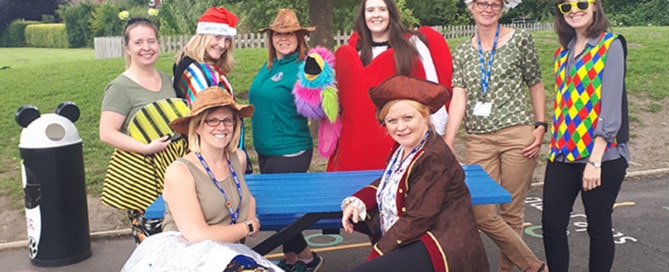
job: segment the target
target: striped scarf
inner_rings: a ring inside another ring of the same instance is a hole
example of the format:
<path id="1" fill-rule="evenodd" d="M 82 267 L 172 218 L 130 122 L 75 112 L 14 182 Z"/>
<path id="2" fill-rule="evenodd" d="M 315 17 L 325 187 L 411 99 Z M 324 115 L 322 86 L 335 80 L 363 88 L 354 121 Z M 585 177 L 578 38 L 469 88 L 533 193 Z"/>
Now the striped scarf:
<path id="1" fill-rule="evenodd" d="M 234 91 L 233 91 L 230 83 L 223 72 L 218 65 L 213 64 L 199 63 L 194 62 L 187 66 L 180 76 L 180 80 L 176 84 L 179 88 L 179 89 L 184 91 L 184 98 L 185 98 L 192 103 L 197 95 L 197 93 L 211 86 L 218 86 L 230 93 L 234 100 Z"/>

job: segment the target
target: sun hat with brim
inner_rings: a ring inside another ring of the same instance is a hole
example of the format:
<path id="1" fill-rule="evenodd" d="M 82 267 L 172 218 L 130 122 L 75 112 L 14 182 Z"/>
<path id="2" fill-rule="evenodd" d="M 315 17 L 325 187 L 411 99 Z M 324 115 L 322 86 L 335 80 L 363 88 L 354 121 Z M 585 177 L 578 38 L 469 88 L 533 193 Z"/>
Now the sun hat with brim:
<path id="1" fill-rule="evenodd" d="M 280 9 L 278 13 L 272 24 L 271 24 L 266 28 L 262 28 L 258 31 L 262 33 L 267 31 L 271 31 L 279 33 L 286 33 L 298 31 L 302 31 L 311 32 L 315 30 L 315 27 L 312 26 L 306 27 L 301 26 L 294 11 L 290 9 Z"/>
<path id="2" fill-rule="evenodd" d="M 190 114 L 187 116 L 175 119 L 170 124 L 174 131 L 188 136 L 188 129 L 189 123 L 192 118 L 209 109 L 219 107 L 229 106 L 234 110 L 238 112 L 241 118 L 251 117 L 254 111 L 254 106 L 245 104 L 237 104 L 229 93 L 219 87 L 210 87 L 197 94 L 196 98 L 192 105 Z"/>
<path id="3" fill-rule="evenodd" d="M 432 114 L 436 112 L 440 109 L 445 106 L 445 104 L 451 97 L 450 91 L 445 86 L 425 80 L 408 76 L 396 75 L 385 80 L 375 87 L 369 88 L 369 95 L 378 112 L 382 109 L 387 102 L 394 100 L 406 99 L 416 101 L 428 107 Z"/>

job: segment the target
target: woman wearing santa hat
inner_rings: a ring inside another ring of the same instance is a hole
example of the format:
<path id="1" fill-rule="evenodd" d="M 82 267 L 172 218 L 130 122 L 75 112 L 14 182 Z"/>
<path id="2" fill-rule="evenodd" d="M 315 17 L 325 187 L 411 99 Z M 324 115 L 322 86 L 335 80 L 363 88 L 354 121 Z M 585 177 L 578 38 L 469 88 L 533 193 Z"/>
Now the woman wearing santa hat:
<path id="1" fill-rule="evenodd" d="M 231 85 L 226 76 L 232 69 L 234 64 L 232 53 L 233 45 L 233 37 L 237 34 L 236 25 L 239 20 L 235 14 L 222 7 L 211 7 L 198 20 L 196 33 L 184 47 L 181 53 L 177 54 L 177 58 L 173 68 L 173 86 L 179 97 L 185 98 L 192 104 L 197 94 L 208 87 L 217 86 L 227 91 L 234 97 L 234 93 Z"/>

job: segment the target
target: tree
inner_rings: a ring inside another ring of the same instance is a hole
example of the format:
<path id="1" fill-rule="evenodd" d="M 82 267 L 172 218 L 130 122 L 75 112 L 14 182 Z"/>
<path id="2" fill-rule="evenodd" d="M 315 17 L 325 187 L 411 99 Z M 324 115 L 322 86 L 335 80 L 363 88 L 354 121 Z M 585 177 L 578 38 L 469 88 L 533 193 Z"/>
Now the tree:
<path id="1" fill-rule="evenodd" d="M 333 33 L 333 28 L 332 30 L 333 23 L 332 6 L 333 0 L 309 0 L 309 13 L 311 26 L 312 25 L 316 26 L 316 30 L 311 35 L 311 40 L 310 42 L 312 47 L 316 45 L 321 45 L 331 49 L 334 48 Z"/>
<path id="2" fill-rule="evenodd" d="M 413 10 L 413 15 L 419 19 L 421 25 L 427 25 L 431 26 L 442 25 L 458 25 L 468 23 L 468 17 L 462 15 L 458 13 L 458 9 L 455 2 L 459 2 L 462 0 L 413 0 L 406 3 L 407 8 Z"/>

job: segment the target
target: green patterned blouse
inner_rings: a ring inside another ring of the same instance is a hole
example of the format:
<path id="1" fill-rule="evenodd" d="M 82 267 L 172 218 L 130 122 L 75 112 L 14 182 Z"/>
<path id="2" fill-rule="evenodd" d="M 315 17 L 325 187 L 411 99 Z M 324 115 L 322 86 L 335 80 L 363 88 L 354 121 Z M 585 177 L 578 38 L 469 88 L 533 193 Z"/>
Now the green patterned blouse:
<path id="1" fill-rule="evenodd" d="M 494 58 L 487 93 L 484 98 L 481 85 L 481 66 L 477 47 L 472 46 L 470 39 L 459 45 L 453 52 L 453 75 L 452 86 L 465 88 L 466 95 L 466 101 L 465 122 L 466 132 L 472 134 L 479 134 L 492 132 L 515 125 L 534 125 L 534 118 L 528 88 L 523 85 L 531 86 L 541 81 L 541 72 L 538 58 L 531 34 L 523 30 L 516 29 L 507 43 L 497 48 Z M 477 116 L 473 114 L 476 103 L 483 100 L 492 103 L 491 113 L 487 117 Z M 490 56 L 490 51 L 483 51 L 486 69 Z"/>

